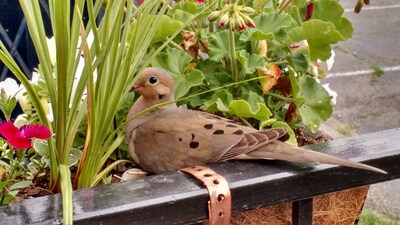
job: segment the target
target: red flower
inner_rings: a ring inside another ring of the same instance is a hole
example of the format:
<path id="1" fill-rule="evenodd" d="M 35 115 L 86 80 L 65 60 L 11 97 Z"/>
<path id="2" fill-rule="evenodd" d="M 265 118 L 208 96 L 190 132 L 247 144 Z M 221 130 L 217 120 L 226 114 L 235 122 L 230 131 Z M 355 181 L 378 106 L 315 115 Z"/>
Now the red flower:
<path id="1" fill-rule="evenodd" d="M 314 3 L 309 3 L 307 6 L 307 8 L 305 20 L 307 21 L 311 18 L 314 8 Z"/>
<path id="2" fill-rule="evenodd" d="M 241 31 L 245 29 L 247 27 L 243 24 L 237 28 Z"/>
<path id="3" fill-rule="evenodd" d="M 204 0 L 197 0 L 198 3 L 204 3 L 206 1 Z"/>
<path id="4" fill-rule="evenodd" d="M 253 22 L 249 21 L 248 20 L 247 24 L 249 27 L 254 28 L 255 28 L 255 24 Z"/>
<path id="5" fill-rule="evenodd" d="M 16 149 L 32 148 L 32 144 L 30 139 L 35 138 L 42 139 L 46 139 L 51 137 L 51 132 L 46 126 L 42 125 L 29 125 L 25 126 L 20 129 L 16 128 L 12 121 L 8 121 L 0 124 L 0 133 L 8 142 L 11 145 Z"/>

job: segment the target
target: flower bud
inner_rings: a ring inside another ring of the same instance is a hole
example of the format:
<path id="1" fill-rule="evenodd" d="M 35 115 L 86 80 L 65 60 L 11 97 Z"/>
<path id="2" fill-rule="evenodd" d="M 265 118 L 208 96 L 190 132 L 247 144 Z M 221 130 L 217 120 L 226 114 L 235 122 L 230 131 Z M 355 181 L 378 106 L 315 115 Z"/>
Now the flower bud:
<path id="1" fill-rule="evenodd" d="M 307 6 L 306 15 L 305 20 L 308 21 L 311 17 L 313 13 L 314 7 L 314 3 L 309 3 Z"/>
<path id="2" fill-rule="evenodd" d="M 232 31 L 234 31 L 236 27 L 237 23 L 237 21 L 235 17 L 232 17 L 229 21 L 230 27 Z"/>
<path id="3" fill-rule="evenodd" d="M 241 17 L 237 14 L 235 15 L 236 19 L 237 23 L 236 22 L 237 26 L 236 27 L 241 31 L 245 29 L 246 27 L 245 22 L 242 17 Z"/>
<path id="4" fill-rule="evenodd" d="M 216 11 L 212 12 L 208 17 L 208 20 L 211 22 L 213 22 L 217 20 L 222 14 L 222 11 Z"/>
<path id="5" fill-rule="evenodd" d="M 261 40 L 257 42 L 257 44 L 255 52 L 256 54 L 263 57 L 267 55 L 268 45 L 266 40 Z"/>
<path id="6" fill-rule="evenodd" d="M 250 7 L 239 7 L 239 11 L 240 11 L 247 14 L 252 14 L 256 11 L 252 8 Z"/>
<path id="7" fill-rule="evenodd" d="M 362 0 L 358 0 L 356 5 L 354 9 L 354 13 L 359 13 L 361 10 L 364 4 L 364 1 Z"/>
<path id="8" fill-rule="evenodd" d="M 245 22 L 245 25 L 246 23 L 249 27 L 254 28 L 255 28 L 255 25 L 253 20 L 247 15 L 241 12 L 238 12 L 238 13 L 240 16 Z"/>
<path id="9" fill-rule="evenodd" d="M 225 13 L 221 18 L 219 22 L 219 25 L 222 27 L 224 27 L 229 20 L 229 14 L 227 13 Z"/>

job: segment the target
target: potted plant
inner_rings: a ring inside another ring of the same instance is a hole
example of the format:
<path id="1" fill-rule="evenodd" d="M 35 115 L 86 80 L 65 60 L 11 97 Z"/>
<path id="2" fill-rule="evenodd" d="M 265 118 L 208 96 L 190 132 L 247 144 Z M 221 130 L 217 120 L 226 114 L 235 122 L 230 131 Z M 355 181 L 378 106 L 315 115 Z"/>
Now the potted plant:
<path id="1" fill-rule="evenodd" d="M 19 0 L 27 22 L 28 28 L 39 59 L 37 81 L 27 79 L 2 43 L 0 45 L 0 59 L 14 74 L 23 86 L 18 94 L 2 97 L 2 111 L 7 114 L 15 106 L 17 95 L 25 113 L 22 120 L 13 123 L 16 127 L 31 124 L 39 124 L 48 128 L 52 135 L 45 141 L 36 138 L 28 150 L 16 150 L 9 141 L 3 143 L 3 156 L 8 154 L 7 162 L 22 165 L 23 159 L 29 155 L 31 165 L 24 176 L 32 179 L 49 175 L 48 190 L 63 193 L 64 224 L 72 223 L 71 195 L 73 189 L 93 187 L 100 183 L 110 182 L 109 172 L 119 164 L 131 161 L 114 155 L 124 148 L 124 115 L 136 96 L 128 92 L 136 79 L 136 74 L 149 65 L 165 68 L 173 77 L 178 104 L 191 108 L 209 111 L 235 118 L 250 126 L 259 127 L 283 127 L 289 130 L 291 144 L 297 144 L 293 128 L 303 126 L 314 132 L 318 130 L 320 123 L 328 119 L 332 112 L 333 93 L 319 82 L 326 74 L 328 67 L 322 66 L 322 62 L 329 62 L 332 56 L 332 44 L 352 38 L 352 24 L 343 15 L 344 10 L 336 0 L 294 1 L 260 0 L 220 1 L 214 0 L 162 1 L 142 1 L 137 6 L 131 1 L 108 1 L 76 0 L 70 8 L 70 1 L 49 0 L 50 17 L 54 38 L 46 39 L 39 1 Z M 12 199 L 11 186 L 17 176 L 8 176 L 1 186 Z M 88 23 L 84 23 L 82 17 L 84 8 L 88 13 Z M 3 163 L 7 176 L 13 166 Z M 31 183 L 22 183 L 17 189 Z M 71 181 L 71 168 L 74 176 Z"/>

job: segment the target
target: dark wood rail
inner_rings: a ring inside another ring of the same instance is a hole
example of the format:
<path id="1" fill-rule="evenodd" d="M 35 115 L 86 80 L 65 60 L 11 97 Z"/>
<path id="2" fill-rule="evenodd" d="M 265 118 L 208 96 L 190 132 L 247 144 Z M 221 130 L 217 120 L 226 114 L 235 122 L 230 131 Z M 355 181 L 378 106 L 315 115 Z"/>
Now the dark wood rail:
<path id="1" fill-rule="evenodd" d="M 225 177 L 229 183 L 232 193 L 232 209 L 234 214 L 239 212 L 284 202 L 294 202 L 295 214 L 300 214 L 299 224 L 310 219 L 310 199 L 315 196 L 327 193 L 381 182 L 400 178 L 400 128 L 348 138 L 341 139 L 322 144 L 309 146 L 313 149 L 375 166 L 387 171 L 387 175 L 356 169 L 327 165 L 295 165 L 283 162 L 269 161 L 240 162 L 236 161 L 221 163 L 209 166 L 214 170 Z M 180 172 L 149 176 L 140 180 L 101 186 L 94 188 L 76 191 L 73 196 L 74 212 L 74 224 L 183 224 L 200 222 L 206 220 L 208 215 L 207 208 L 208 195 L 206 189 L 193 178 Z M 59 224 L 62 220 L 61 196 L 57 195 L 49 196 L 10 203 L 6 206 L 0 207 L 0 224 Z"/>

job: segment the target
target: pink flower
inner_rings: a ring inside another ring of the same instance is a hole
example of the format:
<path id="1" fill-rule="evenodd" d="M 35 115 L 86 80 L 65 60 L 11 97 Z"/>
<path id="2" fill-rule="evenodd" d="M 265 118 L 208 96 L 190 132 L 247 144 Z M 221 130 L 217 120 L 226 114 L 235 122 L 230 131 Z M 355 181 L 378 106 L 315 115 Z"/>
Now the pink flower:
<path id="1" fill-rule="evenodd" d="M 17 128 L 11 121 L 7 121 L 0 124 L 0 133 L 8 142 L 11 145 L 16 149 L 32 148 L 32 144 L 30 139 L 35 138 L 42 139 L 46 139 L 52 136 L 50 130 L 46 126 L 42 125 L 29 125 L 25 126 L 20 129 Z"/>
<path id="2" fill-rule="evenodd" d="M 206 1 L 204 0 L 197 0 L 198 3 L 204 3 Z"/>

